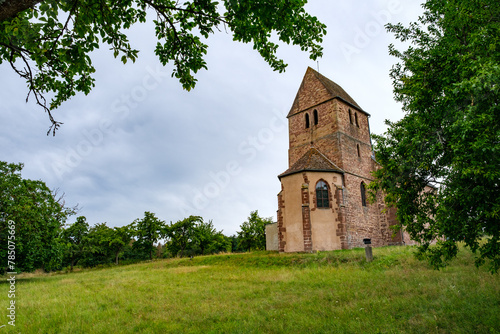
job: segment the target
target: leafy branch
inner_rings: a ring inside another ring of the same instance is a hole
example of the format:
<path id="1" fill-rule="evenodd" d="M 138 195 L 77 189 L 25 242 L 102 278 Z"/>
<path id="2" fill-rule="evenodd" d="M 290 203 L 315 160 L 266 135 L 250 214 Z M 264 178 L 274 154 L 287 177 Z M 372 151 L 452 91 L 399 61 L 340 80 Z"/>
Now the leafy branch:
<path id="1" fill-rule="evenodd" d="M 53 111 L 79 91 L 87 95 L 94 86 L 94 69 L 89 54 L 103 44 L 109 44 L 115 58 L 120 57 L 122 62 L 137 60 L 139 51 L 131 47 L 125 31 L 138 22 L 145 22 L 148 8 L 156 12 L 155 29 L 158 42 L 154 51 L 163 65 L 171 62 L 175 65 L 172 73 L 187 91 L 196 86 L 195 74 L 201 69 L 208 69 L 204 59 L 208 48 L 207 44 L 201 41 L 199 35 L 206 39 L 223 25 L 225 32 L 229 28 L 234 40 L 246 43 L 253 42 L 253 47 L 275 71 L 284 71 L 286 64 L 276 56 L 278 45 L 272 41 L 271 33 L 276 32 L 280 41 L 297 45 L 304 51 L 309 52 L 312 59 L 322 56 L 322 38 L 326 32 L 326 26 L 304 11 L 305 0 L 287 0 L 282 2 L 249 0 L 245 1 L 224 0 L 222 4 L 209 0 L 192 0 L 181 3 L 171 0 L 124 0 L 116 2 L 105 0 L 21 0 L 6 0 L 0 4 L 0 29 L 4 32 L 0 36 L 0 63 L 7 61 L 18 75 L 28 83 L 27 101 L 32 94 L 38 104 L 48 114 L 51 125 L 48 132 L 54 135 L 62 123 L 55 120 Z M 47 94 L 51 96 L 49 104 Z"/>

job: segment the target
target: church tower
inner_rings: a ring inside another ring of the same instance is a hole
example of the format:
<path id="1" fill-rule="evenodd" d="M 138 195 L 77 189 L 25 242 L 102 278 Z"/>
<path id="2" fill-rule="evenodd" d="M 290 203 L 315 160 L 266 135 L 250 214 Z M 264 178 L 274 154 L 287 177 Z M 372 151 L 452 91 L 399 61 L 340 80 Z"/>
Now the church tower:
<path id="1" fill-rule="evenodd" d="M 366 186 L 372 181 L 371 173 L 377 166 L 372 154 L 369 125 L 369 114 L 365 111 L 337 84 L 309 67 L 306 72 L 287 118 L 289 122 L 289 168 L 279 176 L 282 188 L 278 196 L 278 229 L 279 251 L 286 252 L 344 249 L 363 246 L 363 238 L 370 238 L 375 247 L 399 242 L 392 239 L 389 225 L 395 224 L 394 215 L 381 212 L 384 207 L 382 199 L 372 204 L 368 203 Z"/>

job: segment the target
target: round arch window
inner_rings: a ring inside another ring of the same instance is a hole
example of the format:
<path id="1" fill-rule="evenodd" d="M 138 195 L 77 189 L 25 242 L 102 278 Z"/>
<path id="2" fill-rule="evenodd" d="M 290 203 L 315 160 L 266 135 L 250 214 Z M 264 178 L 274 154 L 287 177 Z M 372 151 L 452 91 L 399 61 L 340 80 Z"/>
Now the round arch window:
<path id="1" fill-rule="evenodd" d="M 328 185 L 323 181 L 321 180 L 317 182 L 316 187 L 316 203 L 318 208 L 329 208 L 329 200 Z"/>

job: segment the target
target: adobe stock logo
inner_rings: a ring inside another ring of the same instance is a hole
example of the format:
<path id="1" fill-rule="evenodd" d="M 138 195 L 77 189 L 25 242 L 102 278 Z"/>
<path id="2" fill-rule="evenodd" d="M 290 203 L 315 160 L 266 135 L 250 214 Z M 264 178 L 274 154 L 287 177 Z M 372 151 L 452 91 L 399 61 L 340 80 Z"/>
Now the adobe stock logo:
<path id="1" fill-rule="evenodd" d="M 341 51 L 348 63 L 352 61 L 353 56 L 360 54 L 362 50 L 370 45 L 373 39 L 379 35 L 385 30 L 384 26 L 392 20 L 393 16 L 401 12 L 402 10 L 400 0 L 389 0 L 386 8 L 370 14 L 373 19 L 366 23 L 363 28 L 356 26 L 354 30 L 355 32 L 354 38 L 351 43 L 341 42 L 340 47 Z"/>

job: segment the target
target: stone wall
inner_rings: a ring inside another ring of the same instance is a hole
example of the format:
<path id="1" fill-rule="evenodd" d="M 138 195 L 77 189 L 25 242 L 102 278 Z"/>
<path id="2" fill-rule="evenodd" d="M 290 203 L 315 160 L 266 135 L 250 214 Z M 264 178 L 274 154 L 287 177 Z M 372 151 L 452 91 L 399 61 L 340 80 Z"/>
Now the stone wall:
<path id="1" fill-rule="evenodd" d="M 367 188 L 365 192 L 366 204 L 362 202 L 362 183 L 366 188 L 372 180 L 371 172 L 379 167 L 372 157 L 372 150 L 369 127 L 369 114 L 360 109 L 352 99 L 344 94 L 346 99 L 332 94 L 332 83 L 325 83 L 324 76 L 320 78 L 309 68 L 305 75 L 288 116 L 289 124 L 289 167 L 293 166 L 312 146 L 345 172 L 343 174 L 330 171 L 320 175 L 310 172 L 285 176 L 281 179 L 282 190 L 278 196 L 278 214 L 277 233 L 279 240 L 278 248 L 280 252 L 354 248 L 364 246 L 363 239 L 370 238 L 374 247 L 406 243 L 413 243 L 405 231 L 395 235 L 390 227 L 397 224 L 394 208 L 386 210 L 383 196 L 379 194 L 375 203 L 369 203 Z M 315 187 L 318 177 L 324 178 L 329 187 L 331 208 L 328 210 L 315 208 Z"/>

